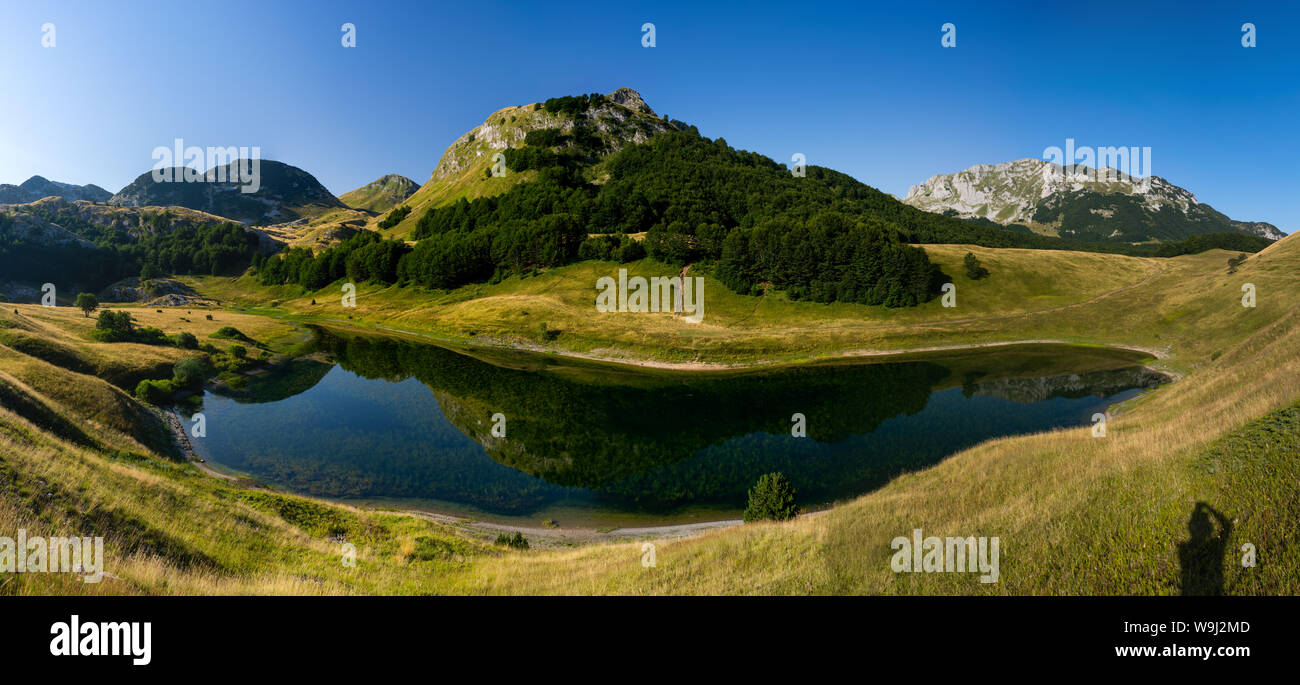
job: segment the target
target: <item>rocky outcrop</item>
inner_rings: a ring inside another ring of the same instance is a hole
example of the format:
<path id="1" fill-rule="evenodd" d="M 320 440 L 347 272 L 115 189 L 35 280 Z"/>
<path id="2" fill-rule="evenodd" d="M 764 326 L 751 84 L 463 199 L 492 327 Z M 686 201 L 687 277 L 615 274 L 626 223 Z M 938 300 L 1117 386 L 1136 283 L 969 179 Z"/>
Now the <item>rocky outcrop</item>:
<path id="1" fill-rule="evenodd" d="M 1038 225 L 1066 237 L 1085 239 L 1174 240 L 1205 233 L 1237 231 L 1276 240 L 1285 235 L 1270 223 L 1234 221 L 1201 202 L 1192 193 L 1158 176 L 1136 178 L 1106 166 L 1099 170 L 1084 166 L 1064 167 L 1046 160 L 1024 159 L 1004 163 L 976 165 L 958 173 L 934 175 L 923 184 L 912 186 L 903 202 L 923 210 L 965 218 L 983 218 L 1002 224 Z"/>
<path id="2" fill-rule="evenodd" d="M 587 127 L 600 138 L 606 154 L 617 151 L 630 144 L 645 142 L 651 135 L 674 128 L 670 123 L 658 117 L 637 92 L 629 88 L 621 88 L 604 97 L 603 101 L 574 115 L 564 112 L 547 112 L 542 103 L 506 108 L 493 113 L 484 123 L 462 135 L 445 151 L 432 175 L 431 183 L 463 172 L 476 162 L 508 147 L 522 147 L 528 132 L 541 129 L 558 129 L 564 133 L 571 133 L 577 125 Z"/>

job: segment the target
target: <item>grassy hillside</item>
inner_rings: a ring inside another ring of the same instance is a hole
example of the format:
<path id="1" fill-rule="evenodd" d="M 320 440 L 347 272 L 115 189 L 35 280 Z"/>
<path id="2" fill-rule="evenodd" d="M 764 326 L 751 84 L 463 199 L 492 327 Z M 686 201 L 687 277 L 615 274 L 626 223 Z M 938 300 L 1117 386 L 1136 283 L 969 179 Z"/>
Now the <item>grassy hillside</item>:
<path id="1" fill-rule="evenodd" d="M 249 489 L 201 474 L 143 443 L 131 407 L 104 412 L 117 393 L 100 376 L 126 377 L 151 364 L 167 364 L 179 350 L 86 341 L 88 321 L 72 310 L 5 306 L 0 317 L 0 530 L 107 533 L 110 580 L 89 586 L 62 574 L 17 574 L 0 579 L 0 593 L 831 593 L 1176 593 L 1222 576 L 1222 590 L 1239 593 L 1300 593 L 1293 532 L 1298 518 L 1293 486 L 1300 474 L 1300 299 L 1300 242 L 1289 237 L 1227 274 L 1225 252 L 1162 260 L 1009 250 L 977 252 L 992 273 L 988 281 L 959 288 L 959 310 L 923 309 L 903 311 L 719 296 L 701 325 L 647 321 L 613 343 L 623 353 L 672 358 L 670 347 L 735 344 L 746 361 L 780 357 L 781 342 L 804 345 L 788 357 L 832 354 L 835 349 L 886 349 L 1045 337 L 1158 347 L 1184 378 L 1122 405 L 1101 439 L 1081 428 L 989 441 L 819 515 L 780 524 L 751 524 L 683 540 L 657 541 L 657 567 L 641 567 L 641 544 L 602 544 L 562 550 L 504 551 L 454 527 L 396 513 L 364 511 Z M 543 276 L 436 295 L 443 307 L 410 308 L 425 299 L 403 290 L 400 298 L 361 289 L 358 310 L 311 309 L 304 297 L 227 280 L 201 279 L 198 285 L 232 305 L 234 291 L 254 292 L 242 302 L 269 312 L 348 320 L 362 328 L 400 324 L 415 330 L 464 335 L 459 327 L 519 312 L 510 328 L 524 332 L 540 318 L 591 323 L 579 304 L 590 296 L 594 273 L 573 274 L 574 285 L 560 269 Z M 998 535 L 1002 542 L 1001 583 L 981 585 L 972 574 L 895 574 L 889 570 L 890 540 L 919 527 L 931 535 Z M 213 322 L 174 310 L 137 310 L 141 322 L 173 332 L 232 325 L 273 347 L 290 345 L 297 334 L 289 320 L 217 310 Z M 1180 557 L 1198 501 L 1234 522 L 1224 550 L 1200 546 Z M 1259 548 L 1260 566 L 1243 570 L 1234 551 L 1247 541 Z M 931 246 L 946 270 L 974 247 Z M 59 387 L 74 381 L 95 387 L 99 400 L 81 400 Z M 357 568 L 338 563 L 344 539 L 358 547 Z M 1257 285 L 1258 307 L 1240 306 L 1241 283 Z M 594 333 L 561 332 L 594 345 L 609 326 Z M 798 334 L 778 329 L 778 316 L 788 317 Z M 998 277 L 1017 272 L 1036 284 Z M 633 268 L 657 273 L 658 266 L 641 262 Z"/>
<path id="2" fill-rule="evenodd" d="M 537 179 L 536 170 L 510 172 L 503 176 L 491 176 L 495 155 L 509 148 L 519 148 L 530 131 L 553 128 L 570 133 L 579 124 L 590 128 L 608 150 L 616 150 L 634 142 L 642 142 L 654 133 L 672 128 L 670 124 L 656 116 L 633 90 L 620 89 L 592 108 L 577 112 L 545 107 L 564 99 L 504 108 L 493 113 L 480 125 L 464 134 L 447 148 L 430 178 L 403 203 L 412 209 L 407 217 L 385 233 L 390 237 L 407 237 L 429 209 L 448 205 L 463 199 L 467 200 L 500 194 L 519 184 Z"/>
<path id="3" fill-rule="evenodd" d="M 350 208 L 374 212 L 385 212 L 397 206 L 412 194 L 419 187 L 415 182 L 401 175 L 389 174 L 361 187 L 340 195 L 338 199 Z"/>
<path id="4" fill-rule="evenodd" d="M 849 351 L 976 343 L 1014 339 L 1061 337 L 1080 342 L 1106 342 L 1108 337 L 1089 334 L 1086 325 L 1062 329 L 1091 315 L 1087 303 L 1098 298 L 1109 300 L 1166 273 L 1194 272 L 1226 261 L 1227 252 L 1163 260 L 1063 251 L 995 249 L 972 246 L 930 245 L 922 246 L 958 286 L 957 308 L 945 308 L 938 299 L 915 307 L 892 309 L 845 303 L 821 304 L 790 301 L 785 295 L 747 296 L 736 294 L 705 274 L 705 318 L 695 325 L 668 314 L 601 314 L 594 309 L 596 279 L 627 267 L 630 275 L 672 276 L 678 269 L 646 259 L 625 266 L 610 262 L 583 262 L 524 278 L 511 278 L 494 285 L 471 285 L 449 292 L 359 284 L 356 309 L 343 309 L 337 283 L 310 294 L 290 287 L 269 288 L 256 285 L 252 279 L 193 279 L 196 287 L 233 305 L 321 320 L 339 320 L 429 334 L 439 338 L 477 340 L 485 344 L 520 343 L 562 352 L 587 354 L 606 359 L 674 362 L 747 363 L 795 360 L 843 354 Z M 965 277 L 962 264 L 966 252 L 974 252 L 992 275 L 975 282 Z M 1047 311 L 1049 324 L 1026 330 L 1024 321 L 1006 318 Z"/>

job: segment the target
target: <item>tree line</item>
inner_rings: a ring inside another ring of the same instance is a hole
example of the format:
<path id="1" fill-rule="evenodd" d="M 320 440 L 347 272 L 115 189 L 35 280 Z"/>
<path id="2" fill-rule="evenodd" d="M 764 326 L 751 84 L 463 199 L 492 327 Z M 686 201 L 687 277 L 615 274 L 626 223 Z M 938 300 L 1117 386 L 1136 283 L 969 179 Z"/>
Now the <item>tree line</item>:
<path id="1" fill-rule="evenodd" d="M 527 133 L 523 147 L 506 151 L 510 170 L 536 169 L 536 178 L 495 196 L 460 201 L 425 211 L 413 232 L 414 248 L 365 233 L 314 256 L 302 249 L 257 262 L 263 284 L 295 283 L 314 290 L 340 278 L 446 289 L 589 259 L 628 261 L 646 256 L 674 265 L 695 264 L 738 293 L 756 293 L 773 287 L 792 296 L 822 302 L 843 301 L 892 307 L 912 306 L 933 298 L 947 278 L 914 243 L 966 243 L 986 246 L 1154 254 L 1161 247 L 1071 241 L 989 226 L 919 210 L 837 171 L 810 165 L 801 178 L 768 157 L 730 147 L 724 139 L 709 140 L 685 124 L 599 160 L 589 132 L 577 127 L 571 133 L 548 129 Z M 1256 243 L 1251 237 L 1200 236 L 1163 250 L 1177 252 L 1230 244 L 1237 250 Z M 550 112 L 590 106 L 591 99 L 543 103 Z M 627 236 L 645 233 L 641 242 Z"/>

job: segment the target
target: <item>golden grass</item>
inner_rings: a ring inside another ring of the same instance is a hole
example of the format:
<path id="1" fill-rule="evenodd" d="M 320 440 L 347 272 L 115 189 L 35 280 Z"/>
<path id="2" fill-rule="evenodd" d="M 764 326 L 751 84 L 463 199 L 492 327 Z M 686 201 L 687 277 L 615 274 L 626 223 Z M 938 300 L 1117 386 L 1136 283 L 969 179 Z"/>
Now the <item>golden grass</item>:
<path id="1" fill-rule="evenodd" d="M 1300 399 L 1300 241 L 1289 237 L 1227 275 L 1225 252 L 1154 261 L 1086 255 L 1104 275 L 1088 281 L 1063 269 L 1077 256 L 1001 251 L 981 256 L 994 275 L 984 288 L 966 288 L 973 321 L 939 310 L 898 312 L 719 296 L 719 318 L 692 330 L 672 320 L 648 322 L 607 347 L 630 350 L 735 344 L 753 351 L 809 337 L 808 357 L 864 347 L 900 348 L 968 341 L 1043 338 L 1159 347 L 1185 378 L 1123 405 L 1102 439 L 1082 428 L 988 441 L 824 513 L 781 524 L 753 524 L 680 540 L 656 540 L 656 567 L 642 567 L 642 543 L 598 544 L 575 549 L 504 552 L 464 537 L 451 527 L 409 516 L 319 505 L 344 521 L 362 562 L 354 569 L 339 564 L 337 539 L 240 495 L 246 491 L 154 457 L 115 459 L 50 435 L 8 409 L 0 409 L 0 531 L 22 527 L 54 533 L 108 521 L 112 580 L 92 587 L 54 573 L 0 579 L 0 593 L 344 593 L 785 594 L 827 593 L 1158 594 L 1179 591 L 1179 548 L 1193 504 L 1204 500 L 1237 519 L 1270 563 L 1248 572 L 1226 561 L 1230 592 L 1300 592 L 1288 529 L 1259 523 L 1294 507 L 1295 463 L 1271 456 L 1264 480 L 1244 482 L 1208 460 L 1222 436 Z M 562 318 L 586 286 L 552 275 L 431 297 L 415 292 L 364 291 L 353 324 L 448 332 L 525 311 L 562 324 L 583 320 Z M 980 584 L 972 574 L 895 574 L 889 570 L 890 540 L 919 527 L 934 535 L 990 535 L 1002 539 L 1001 582 Z M 125 351 L 136 364 L 174 351 L 84 342 L 80 313 L 25 307 L 0 334 L 46 336 L 102 368 Z M 87 409 L 52 388 L 40 363 L 6 360 L 0 371 L 73 417 Z M 234 325 L 254 337 L 292 339 L 292 327 L 272 317 L 218 311 L 214 325 Z M 1015 286 L 995 279 L 1018 270 L 1041 275 L 1045 300 L 1033 304 L 1001 301 Z M 790 319 L 793 332 L 780 330 L 777 315 L 738 320 L 741 303 L 753 312 L 768 305 Z M 452 552 L 423 561 L 416 552 L 421 537 L 444 541 Z M 199 285 L 233 301 L 243 284 L 201 279 Z M 284 300 L 278 312 L 306 317 L 306 297 Z M 966 246 L 938 246 L 932 250 L 945 264 L 964 255 Z M 1240 284 L 1256 284 L 1258 307 L 1240 307 Z M 245 306 L 265 305 L 269 289 L 242 296 Z M 310 317 L 348 319 L 325 304 Z M 498 334 L 527 328 L 506 318 Z M 635 344 L 651 334 L 670 336 L 668 342 Z"/>

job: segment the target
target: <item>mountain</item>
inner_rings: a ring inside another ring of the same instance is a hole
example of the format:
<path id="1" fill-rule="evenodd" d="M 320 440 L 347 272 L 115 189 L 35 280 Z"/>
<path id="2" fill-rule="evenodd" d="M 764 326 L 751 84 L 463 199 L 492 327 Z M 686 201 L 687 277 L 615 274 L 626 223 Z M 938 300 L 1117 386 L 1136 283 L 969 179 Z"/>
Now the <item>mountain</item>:
<path id="1" fill-rule="evenodd" d="M 294 166 L 271 160 L 260 160 L 259 179 L 256 192 L 244 193 L 245 181 L 232 181 L 237 162 L 207 170 L 201 182 L 166 181 L 158 182 L 153 179 L 153 171 L 144 173 L 110 199 L 110 203 L 123 206 L 179 206 L 250 224 L 265 225 L 286 222 L 319 215 L 333 209 L 345 208 L 343 203 L 322 186 L 312 175 Z M 178 167 L 171 170 L 178 177 L 184 170 Z"/>
<path id="2" fill-rule="evenodd" d="M 101 187 L 91 184 L 81 186 L 48 180 L 38 175 L 30 178 L 19 185 L 0 184 L 0 204 L 22 204 L 54 196 L 61 197 L 69 201 L 83 200 L 93 202 L 107 202 L 113 195 Z"/>
<path id="3" fill-rule="evenodd" d="M 395 174 L 388 174 L 366 185 L 338 196 L 340 200 L 350 208 L 378 212 L 386 212 L 400 204 L 409 197 L 419 188 L 419 184 L 408 178 Z"/>
<path id="4" fill-rule="evenodd" d="M 923 184 L 912 187 L 903 202 L 923 210 L 968 219 L 985 219 L 1004 225 L 1023 224 L 1040 233 L 1081 240 L 1146 241 L 1175 241 L 1207 233 L 1238 232 L 1277 240 L 1285 235 L 1270 223 L 1235 221 L 1196 199 L 1192 193 L 1157 176 L 1137 179 L 1107 167 L 1100 172 L 1081 166 L 1068 170 L 1047 160 L 1023 159 L 1006 163 L 977 165 L 958 173 L 934 175 Z"/>
<path id="5" fill-rule="evenodd" d="M 593 159 L 610 155 L 629 145 L 645 142 L 654 134 L 679 128 L 675 124 L 657 115 L 634 89 L 621 88 L 607 95 L 595 94 L 552 98 L 542 102 L 504 108 L 493 113 L 480 125 L 462 135 L 447 148 L 429 179 L 404 203 L 413 210 L 396 227 L 392 235 L 407 235 L 427 209 L 444 206 L 463 198 L 468 200 L 500 194 L 517 184 L 537 178 L 537 169 L 508 173 L 503 177 L 489 177 L 495 154 L 525 147 L 529 132 L 554 129 L 566 138 L 564 147 L 571 152 Z"/>

